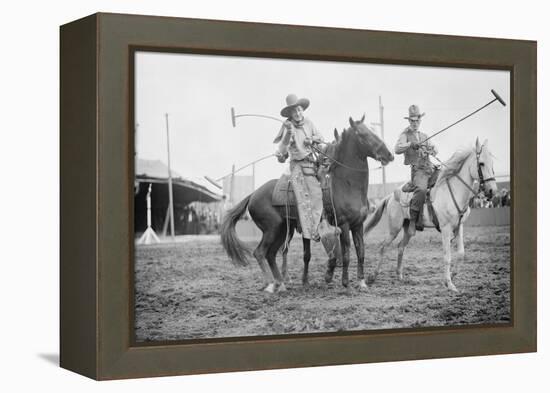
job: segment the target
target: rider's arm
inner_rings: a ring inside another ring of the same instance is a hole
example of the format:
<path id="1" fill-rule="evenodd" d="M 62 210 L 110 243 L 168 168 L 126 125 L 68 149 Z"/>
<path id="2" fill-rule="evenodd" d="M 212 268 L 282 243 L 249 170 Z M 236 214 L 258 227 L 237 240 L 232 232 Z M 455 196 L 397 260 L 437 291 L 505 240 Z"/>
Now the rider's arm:
<path id="1" fill-rule="evenodd" d="M 279 131 L 283 136 L 280 141 L 277 147 L 275 154 L 279 162 L 285 162 L 287 157 L 288 157 L 288 149 L 291 135 L 285 124 L 283 124 L 280 131 Z"/>
<path id="2" fill-rule="evenodd" d="M 285 162 L 288 157 L 288 146 L 290 143 L 290 132 L 285 124 L 282 124 L 280 132 L 284 134 L 283 135 L 275 153 L 275 155 L 279 161 L 280 162 Z"/>
<path id="3" fill-rule="evenodd" d="M 402 133 L 396 143 L 394 151 L 395 151 L 395 154 L 402 154 L 411 147 L 411 143 L 407 141 L 407 137 L 405 133 Z"/>
<path id="4" fill-rule="evenodd" d="M 283 131 L 282 131 L 284 134 L 280 144 L 287 146 L 289 145 L 291 137 L 291 133 L 289 129 L 283 124 L 282 129 L 283 127 Z"/>

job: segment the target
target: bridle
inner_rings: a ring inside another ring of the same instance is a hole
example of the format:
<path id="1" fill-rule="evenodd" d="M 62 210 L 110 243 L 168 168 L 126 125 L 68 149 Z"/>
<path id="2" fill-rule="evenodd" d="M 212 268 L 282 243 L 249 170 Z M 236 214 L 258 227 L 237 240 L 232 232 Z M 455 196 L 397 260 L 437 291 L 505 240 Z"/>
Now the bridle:
<path id="1" fill-rule="evenodd" d="M 487 178 L 485 180 L 481 169 L 480 156 L 482 152 L 483 146 L 482 146 L 479 151 L 475 150 L 476 156 L 476 163 L 478 174 L 478 178 L 479 186 L 477 192 L 469 185 L 456 173 L 453 176 L 463 183 L 465 187 L 471 191 L 474 197 L 478 196 L 483 189 L 485 183 L 491 181 L 496 181 L 495 177 Z M 468 202 L 465 207 L 461 209 L 456 199 L 450 183 L 448 178 L 446 178 L 446 183 L 449 190 L 450 195 L 454 205 L 458 211 L 459 217 L 458 223 L 456 228 L 459 227 L 466 212 L 469 206 Z M 447 165 L 434 155 L 432 156 L 444 166 Z"/>
<path id="2" fill-rule="evenodd" d="M 457 178 L 461 182 L 463 183 L 466 188 L 470 190 L 473 194 L 475 196 L 479 195 L 485 184 L 490 181 L 496 181 L 496 177 L 484 178 L 481 168 L 482 163 L 479 161 L 483 146 L 478 152 L 476 149 L 476 163 L 478 175 L 478 179 L 479 185 L 478 191 L 476 191 L 469 185 L 456 173 L 452 176 Z M 448 166 L 436 156 L 432 155 L 438 162 L 444 166 Z"/>
<path id="3" fill-rule="evenodd" d="M 481 168 L 482 162 L 481 164 L 479 160 L 482 152 L 483 147 L 482 145 L 479 151 L 476 150 L 476 157 L 477 167 L 478 173 L 479 189 L 483 189 L 483 186 L 484 188 L 486 182 L 495 181 L 496 181 L 496 177 L 484 178 L 483 173 Z"/>

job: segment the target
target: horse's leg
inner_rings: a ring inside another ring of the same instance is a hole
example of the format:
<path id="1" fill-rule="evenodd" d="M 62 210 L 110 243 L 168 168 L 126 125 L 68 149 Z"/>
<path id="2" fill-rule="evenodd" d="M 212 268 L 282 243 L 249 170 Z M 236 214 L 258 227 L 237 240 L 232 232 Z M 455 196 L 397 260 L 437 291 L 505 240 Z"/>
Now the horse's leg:
<path id="1" fill-rule="evenodd" d="M 310 239 L 303 238 L 303 260 L 304 264 L 303 267 L 302 282 L 303 286 L 307 286 L 309 282 L 308 279 L 308 272 L 309 264 L 311 257 L 311 244 Z"/>
<path id="2" fill-rule="evenodd" d="M 325 282 L 328 283 L 332 282 L 334 271 L 337 265 L 337 253 L 335 252 L 332 257 L 329 257 L 327 264 L 327 269 L 325 275 Z M 342 234 L 343 230 L 341 227 L 339 229 Z M 341 240 L 337 237 L 335 241 L 339 241 Z"/>
<path id="3" fill-rule="evenodd" d="M 263 289 L 267 292 L 272 293 L 275 291 L 275 279 L 273 275 L 272 271 L 266 259 L 266 257 L 270 247 L 273 243 L 277 237 L 277 233 L 271 228 L 262 234 L 262 238 L 259 244 L 253 253 L 254 256 L 257 260 L 264 276 L 267 286 Z"/>
<path id="4" fill-rule="evenodd" d="M 359 284 L 360 289 L 367 289 L 364 274 L 364 248 L 363 229 L 363 225 L 362 224 L 352 229 L 352 235 L 357 256 L 357 277 Z"/>
<path id="5" fill-rule="evenodd" d="M 385 252 L 385 248 L 390 245 L 397 236 L 400 230 L 400 227 L 392 227 L 390 222 L 389 232 L 384 240 L 380 243 L 379 254 L 379 261 L 375 269 L 374 273 L 369 276 L 369 282 L 374 283 L 381 270 L 381 267 L 383 263 L 384 259 Z"/>
<path id="6" fill-rule="evenodd" d="M 272 243 L 269 247 L 266 257 L 267 260 L 272 273 L 278 286 L 278 291 L 287 291 L 284 283 L 283 278 L 276 263 L 276 257 L 279 250 L 284 243 L 286 238 L 286 227 L 281 225 L 278 229 L 277 235 Z"/>
<path id="7" fill-rule="evenodd" d="M 342 284 L 344 287 L 348 287 L 349 281 L 349 275 L 348 270 L 350 259 L 350 240 L 349 229 L 348 225 L 345 225 L 340 236 L 341 245 L 342 249 L 343 264 L 342 275 Z"/>
<path id="8" fill-rule="evenodd" d="M 291 280 L 289 274 L 288 275 L 287 257 L 289 249 L 285 248 L 282 252 L 282 272 L 283 282 L 290 283 L 291 283 Z M 290 247 L 290 243 L 292 239 L 294 232 L 294 227 L 290 226 L 289 230 L 290 229 L 288 237 L 288 244 Z"/>
<path id="9" fill-rule="evenodd" d="M 460 269 L 465 259 L 464 241 L 463 238 L 463 225 L 462 222 L 459 226 L 458 231 L 456 238 L 457 246 L 458 259 L 456 264 L 455 264 L 453 277 L 455 277 L 458 273 L 459 269 Z"/>
<path id="10" fill-rule="evenodd" d="M 328 259 L 327 268 L 327 270 L 325 274 L 325 281 L 326 283 L 330 283 L 332 281 L 334 273 L 337 263 L 337 257 L 333 257 Z"/>
<path id="11" fill-rule="evenodd" d="M 458 292 L 455 286 L 452 282 L 451 275 L 451 240 L 453 233 L 452 229 L 451 229 L 450 225 L 446 225 L 444 228 L 441 228 L 442 242 L 444 254 L 445 272 L 445 281 L 447 288 L 454 292 Z"/>
<path id="12" fill-rule="evenodd" d="M 402 265 L 404 251 L 411 237 L 407 227 L 408 226 L 404 225 L 403 237 L 402 238 L 398 245 L 397 271 L 398 278 L 399 280 L 403 280 L 403 263 Z M 409 225 L 411 225 L 410 222 Z"/>

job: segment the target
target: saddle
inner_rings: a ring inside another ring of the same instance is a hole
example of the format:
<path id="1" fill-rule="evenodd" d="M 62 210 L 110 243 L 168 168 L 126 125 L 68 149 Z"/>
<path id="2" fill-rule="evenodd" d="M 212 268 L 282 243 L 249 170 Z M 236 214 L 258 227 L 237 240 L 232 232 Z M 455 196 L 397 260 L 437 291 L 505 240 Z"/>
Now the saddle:
<path id="1" fill-rule="evenodd" d="M 285 207 L 287 204 L 288 199 L 288 206 L 295 209 L 297 204 L 296 198 L 292 187 L 290 179 L 290 175 L 284 173 L 278 180 L 273 191 L 272 196 L 272 205 L 278 207 L 280 206 Z"/>
<path id="2" fill-rule="evenodd" d="M 272 206 L 282 209 L 287 216 L 291 219 L 297 220 L 299 227 L 299 217 L 297 207 L 297 202 L 293 188 L 288 174 L 283 174 L 277 181 L 272 194 Z M 333 208 L 331 198 L 331 194 L 330 177 L 323 173 L 321 173 L 322 177 L 320 183 L 322 191 L 323 207 L 325 216 L 331 225 L 334 225 Z M 301 227 L 297 228 L 301 233 Z M 288 213 L 286 210 L 288 206 Z"/>
<path id="3" fill-rule="evenodd" d="M 291 207 L 296 208 L 297 203 L 290 179 L 290 175 L 284 173 L 277 181 L 272 194 L 272 205 L 276 207 L 285 207 L 288 199 L 288 206 Z M 320 183 L 323 195 L 323 207 L 326 208 L 331 206 L 330 189 L 330 176 L 324 176 L 321 178 Z"/>

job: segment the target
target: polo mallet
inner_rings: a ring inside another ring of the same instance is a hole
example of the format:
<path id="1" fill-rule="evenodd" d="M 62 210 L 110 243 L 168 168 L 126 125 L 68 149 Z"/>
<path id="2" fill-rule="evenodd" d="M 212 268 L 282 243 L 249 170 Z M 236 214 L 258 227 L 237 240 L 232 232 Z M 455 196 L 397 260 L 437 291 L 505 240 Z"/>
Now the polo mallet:
<path id="1" fill-rule="evenodd" d="M 263 157 L 252 162 L 230 173 L 215 180 L 205 175 L 204 178 L 218 188 L 221 189 L 223 188 L 218 182 L 229 176 L 230 176 L 256 163 L 266 159 L 270 157 L 275 156 L 275 154 L 270 154 L 270 155 Z M 270 119 L 282 123 L 284 122 L 282 120 L 271 116 L 255 114 L 236 114 L 234 107 L 231 107 L 230 110 L 232 125 L 234 129 L 236 126 L 236 119 L 240 117 L 257 117 Z"/>
<path id="2" fill-rule="evenodd" d="M 501 98 L 495 90 L 491 89 L 491 93 L 493 94 L 495 98 L 486 104 L 469 114 L 460 119 L 452 124 L 437 132 L 433 134 L 419 144 L 423 144 L 430 139 L 445 131 L 455 125 L 459 123 L 485 108 L 491 104 L 496 101 L 499 101 L 503 106 L 507 106 L 506 105 L 505 101 Z"/>
<path id="3" fill-rule="evenodd" d="M 283 121 L 282 120 L 271 116 L 255 114 L 236 114 L 235 111 L 234 107 L 231 107 L 231 115 L 232 125 L 235 129 L 236 125 L 236 119 L 240 117 L 256 117 L 265 118 L 277 121 L 278 122 L 283 123 Z"/>
<path id="4" fill-rule="evenodd" d="M 273 156 L 276 156 L 273 153 L 253 161 L 237 169 L 226 175 L 214 180 L 208 176 L 204 176 L 204 178 L 215 186 L 220 189 L 224 188 L 217 182 L 221 181 L 227 177 L 231 176 L 236 173 L 254 164 L 269 158 Z"/>

